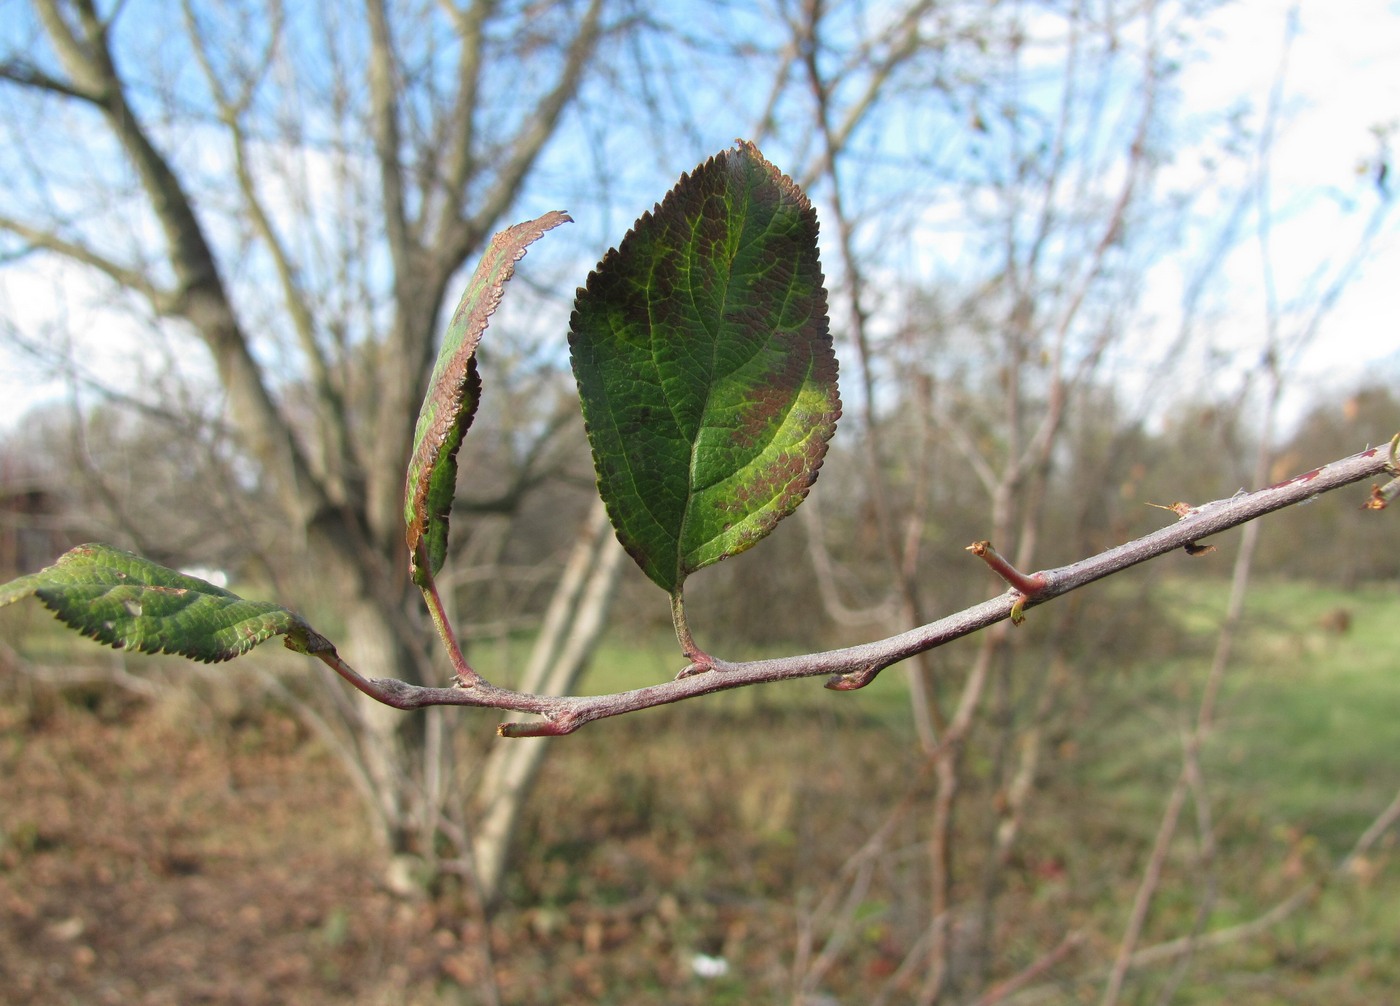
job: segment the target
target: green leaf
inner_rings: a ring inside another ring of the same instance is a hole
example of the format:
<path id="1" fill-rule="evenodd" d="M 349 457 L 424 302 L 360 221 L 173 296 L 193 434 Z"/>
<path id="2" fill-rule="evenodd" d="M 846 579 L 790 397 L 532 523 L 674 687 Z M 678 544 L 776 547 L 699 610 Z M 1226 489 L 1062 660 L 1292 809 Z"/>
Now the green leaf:
<path id="1" fill-rule="evenodd" d="M 133 554 L 104 544 L 85 544 L 66 552 L 53 566 L 0 586 L 0 607 L 33 595 L 54 612 L 61 621 L 87 636 L 110 645 L 146 653 L 170 653 L 209 663 L 232 659 L 273 636 L 284 635 L 286 647 L 309 655 L 334 650 L 334 646 L 294 613 L 274 603 L 247 600 L 203 580 L 180 573 Z"/>
<path id="2" fill-rule="evenodd" d="M 689 573 L 750 548 L 799 505 L 815 479 L 841 408 L 818 249 L 816 214 L 800 189 L 744 141 L 689 174 L 607 254 L 577 296 L 570 331 L 571 354 L 601 492 L 621 543 L 653 581 L 676 597 Z"/>
<path id="3" fill-rule="evenodd" d="M 434 575 L 441 569 L 447 550 L 449 516 L 455 493 L 457 451 L 473 417 L 480 397 L 480 383 L 474 354 L 490 317 L 501 301 L 504 286 L 531 242 L 570 218 L 562 212 L 552 211 L 534 220 L 514 225 L 496 234 L 488 245 L 454 313 L 441 347 L 417 421 L 406 481 L 405 498 L 406 536 L 414 582 L 423 585 L 428 577 L 420 565 L 419 544 L 424 544 L 429 571 Z"/>

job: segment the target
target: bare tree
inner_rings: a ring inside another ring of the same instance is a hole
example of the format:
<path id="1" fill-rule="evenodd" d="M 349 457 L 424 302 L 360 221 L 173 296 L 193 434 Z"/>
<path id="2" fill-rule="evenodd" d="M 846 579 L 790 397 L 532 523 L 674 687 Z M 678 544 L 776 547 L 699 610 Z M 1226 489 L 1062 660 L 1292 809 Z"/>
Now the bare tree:
<path id="1" fill-rule="evenodd" d="M 978 37 L 987 61 L 912 60 L 916 81 L 962 122 L 913 146 L 906 198 L 884 209 L 872 203 L 861 147 L 845 136 L 840 98 L 852 88 L 823 46 L 824 10 L 814 2 L 804 6 L 803 34 L 812 113 L 823 148 L 817 162 L 835 232 L 837 272 L 847 312 L 843 330 L 853 349 L 868 502 L 886 558 L 884 567 L 899 620 L 917 624 L 930 603 L 948 603 L 956 595 L 928 575 L 927 534 L 948 482 L 976 484 L 992 540 L 1012 545 L 1013 563 L 1021 569 L 1036 561 L 1059 451 L 1075 409 L 1098 393 L 1093 374 L 1128 322 L 1134 277 L 1163 247 L 1134 227 L 1152 197 L 1150 183 L 1158 159 L 1153 147 L 1170 60 L 1158 18 L 1183 16 L 1148 6 L 1118 19 L 1081 5 L 1058 9 L 908 11 L 915 32 L 928 19 L 966 18 L 952 33 Z M 1051 706 L 1052 651 L 1035 653 L 1041 672 L 1014 697 L 1009 678 L 1013 651 L 1026 648 L 1000 625 L 983 634 L 976 653 L 953 693 L 920 668 L 911 675 L 916 724 L 938 786 L 931 810 L 929 930 L 916 944 L 908 965 L 925 973 L 919 1002 L 939 1001 L 950 988 L 975 989 L 984 981 L 999 869 L 1016 840 L 1040 749 L 1036 726 Z M 894 306 L 874 277 L 894 267 L 871 254 L 871 241 L 918 230 L 909 204 L 935 206 L 940 198 L 958 198 L 974 221 L 956 281 L 967 297 L 948 292 L 909 304 L 906 324 L 889 325 Z M 959 904 L 952 893 L 965 872 L 955 851 L 957 807 L 965 792 L 964 759 L 974 728 L 994 722 L 988 754 L 999 767 L 1000 813 L 981 851 L 981 899 Z M 936 122 L 925 104 L 906 113 Z M 952 155 L 939 144 L 962 144 Z"/>
<path id="2" fill-rule="evenodd" d="M 1282 299 L 1275 268 L 1274 195 L 1271 184 L 1274 136 L 1280 124 L 1287 85 L 1288 56 L 1297 27 L 1296 9 L 1288 19 L 1282 56 L 1264 114 L 1248 180 L 1237 197 L 1251 208 L 1250 222 L 1258 252 L 1264 303 L 1260 366 L 1242 376 L 1245 385 L 1259 402 L 1252 483 L 1265 484 L 1276 464 L 1280 403 L 1300 356 L 1313 344 L 1324 321 L 1364 260 L 1393 205 L 1386 192 L 1373 204 L 1355 247 L 1321 261 L 1322 282 L 1301 297 Z M 1198 903 L 1193 930 L 1183 938 L 1185 947 L 1157 1000 L 1168 1003 L 1184 978 L 1194 950 L 1217 900 L 1219 883 L 1214 862 L 1217 841 L 1207 781 L 1202 763 L 1202 750 L 1215 727 L 1223 680 L 1233 661 L 1262 533 L 1260 524 L 1245 527 L 1232 569 L 1229 595 L 1192 728 L 1183 738 L 1182 767 L 1167 797 L 1151 851 L 1148 856 L 1103 991 L 1102 1006 L 1114 1006 L 1122 999 L 1151 905 L 1162 888 L 1165 863 L 1189 800 L 1194 806 L 1198 839 Z"/>
<path id="3" fill-rule="evenodd" d="M 930 614 L 984 590 L 930 555 L 960 511 L 986 513 L 975 525 L 1028 570 L 1068 535 L 1088 555 L 1100 480 L 1077 448 L 1095 442 L 1108 472 L 1133 434 L 1099 373 L 1131 322 L 1141 275 L 1162 248 L 1154 178 L 1163 157 L 1162 100 L 1193 4 L 1097 5 L 867 4 L 779 2 L 777 44 L 724 41 L 763 87 L 752 133 L 781 148 L 820 206 L 846 380 L 845 453 L 863 477 L 844 484 L 829 476 L 805 512 L 816 599 L 834 619 L 908 631 L 891 641 L 816 659 L 736 664 L 623 696 L 562 699 L 596 643 L 621 561 L 603 520 L 565 492 L 568 534 L 550 542 L 548 570 L 561 569 L 522 681 L 495 705 L 547 714 L 560 733 L 593 719 L 742 684 L 836 672 L 858 685 L 882 668 L 988 624 L 969 657 L 911 673 L 917 775 L 934 786 L 927 806 L 913 797 L 873 834 L 803 927 L 793 985 L 803 1000 L 838 962 L 896 825 L 915 818 L 928 855 L 898 876 L 920 913 L 907 930 L 906 957 L 874 999 L 912 988 L 921 1003 L 980 994 L 989 1003 L 1063 962 L 1084 944 L 1079 932 L 1057 932 L 1026 971 L 1006 979 L 997 963 L 1005 881 L 1031 815 L 1049 727 L 1070 677 L 1074 619 L 1037 634 L 1008 631 L 1009 596 L 930 625 Z M 352 15 L 329 3 L 311 23 L 271 3 L 212 10 L 187 2 L 169 25 L 184 61 L 162 52 L 128 7 L 35 0 L 29 45 L 0 59 L 0 77 L 18 97 L 8 122 L 21 186 L 0 219 L 14 254 L 54 254 L 106 278 L 150 324 L 202 344 L 226 401 L 202 430 L 229 451 L 208 469 L 251 478 L 297 545 L 281 556 L 256 543 L 283 597 L 311 596 L 297 570 L 314 556 L 317 577 L 341 587 L 345 652 L 378 682 L 345 674 L 368 692 L 406 707 L 489 698 L 416 686 L 433 679 L 425 629 L 401 559 L 400 470 L 451 280 L 516 202 L 592 78 L 625 89 L 638 15 L 605 2 L 366 5 Z M 365 795 L 389 849 L 440 858 L 435 866 L 465 874 L 484 903 L 497 897 L 520 810 L 548 741 L 507 741 L 465 766 L 452 712 L 434 708 L 407 724 L 390 709 L 353 703 L 335 679 L 321 723 Z M 478 514 L 517 515 L 538 499 L 540 477 L 579 458 L 545 367 L 502 411 L 459 505 Z M 971 216 L 956 268 L 916 272 L 940 206 L 957 202 Z M 486 520 L 458 544 L 506 595 L 504 535 Z M 1144 959 L 1130 928 L 1110 983 Z M 593 156 L 619 139 L 585 131 L 577 147 Z M 1383 470 L 1376 457 L 1350 460 L 1348 481 Z M 972 750 L 990 767 L 980 783 L 968 768 Z M 472 582 L 454 590 L 471 618 Z M 1180 526 L 1167 548 L 1189 542 L 1194 525 Z M 57 124 L 49 131 L 24 128 L 45 115 Z M 139 543 L 141 521 L 120 524 Z"/>
<path id="4" fill-rule="evenodd" d="M 1190 199 L 1156 190 L 1159 166 L 1168 160 L 1167 116 L 1178 47 L 1197 12 L 1187 5 L 1145 4 L 1128 12 L 1086 3 L 1047 8 L 1012 5 L 973 23 L 991 58 L 986 66 L 925 80 L 925 95 L 937 93 L 973 127 L 951 138 L 927 127 L 928 145 L 904 137 L 925 177 L 901 186 L 871 182 L 905 164 L 872 139 L 871 156 L 834 126 L 856 77 L 821 40 L 844 29 L 824 4 L 802 6 L 812 118 L 826 153 L 813 184 L 825 192 L 844 333 L 856 374 L 847 371 L 848 437 L 862 439 L 849 463 L 865 465 L 861 487 L 819 497 L 807 513 L 822 601 L 832 618 L 911 618 L 928 602 L 947 604 L 968 581 L 929 555 L 930 530 L 942 532 L 970 507 L 990 515 L 991 536 L 1025 569 L 1047 549 L 1089 545 L 1115 509 L 1098 487 L 1117 488 L 1125 449 L 1141 441 L 1145 402 L 1170 400 L 1170 364 L 1191 335 L 1189 324 L 1165 347 L 1142 400 L 1125 403 L 1106 388 L 1101 372 L 1131 332 L 1144 271 L 1169 250 L 1175 215 Z M 1009 632 L 1004 624 L 983 633 L 965 668 L 954 663 L 912 695 L 935 789 L 929 822 L 927 926 L 877 1000 L 923 976 L 918 1001 L 933 1002 L 987 990 L 998 951 L 1000 892 L 1032 812 L 1049 725 L 1062 722 L 1068 671 L 1089 627 L 1068 615 L 1045 635 Z M 891 277 L 910 273 L 889 251 L 918 226 L 918 210 L 953 191 L 971 225 L 942 287 L 908 299 L 904 324 L 890 323 Z M 835 885 L 854 901 L 831 896 L 826 945 L 815 922 L 805 933 L 796 979 L 799 1002 L 814 991 L 848 935 L 846 909 L 860 902 L 887 837 L 877 833 Z M 1240 215 L 1230 214 L 1198 264 L 1183 307 L 1189 322 L 1200 290 L 1217 280 L 1220 256 L 1241 238 Z M 1329 302 L 1344 289 L 1356 257 L 1350 255 L 1320 286 Z M 1065 931 L 1043 961 L 1060 962 L 1082 939 Z M 950 63 L 914 58 L 906 70 L 950 69 Z M 971 750 L 989 767 L 981 779 L 966 769 Z M 870 537 L 880 543 L 885 563 L 870 563 Z M 891 189 L 915 197 L 881 202 Z M 1121 961 L 1130 960 L 1134 942 L 1126 936 Z M 1368 224 L 1365 249 L 1385 207 Z"/>
<path id="5" fill-rule="evenodd" d="M 121 293 L 126 304 L 178 335 L 177 352 L 205 354 L 223 399 L 222 418 L 245 474 L 274 505 L 286 538 L 271 567 L 291 596 L 312 600 L 312 584 L 335 585 L 350 645 L 365 664 L 419 681 L 431 676 L 422 621 L 402 560 L 402 466 L 452 280 L 510 210 L 584 87 L 592 62 L 632 24 L 628 13 L 599 0 L 540 5 L 479 2 L 286 8 L 277 0 L 213 7 L 184 1 L 178 8 L 36 0 L 0 61 L 17 189 L 0 216 L 8 256 L 47 254 L 77 263 Z M 441 809 L 429 795 L 442 772 L 425 764 L 423 724 L 341 701 L 334 705 L 388 849 L 423 852 Z M 521 448 L 515 477 L 493 506 L 510 510 L 547 458 L 560 424 L 545 413 L 537 446 Z M 298 573 L 314 563 L 315 581 Z"/>

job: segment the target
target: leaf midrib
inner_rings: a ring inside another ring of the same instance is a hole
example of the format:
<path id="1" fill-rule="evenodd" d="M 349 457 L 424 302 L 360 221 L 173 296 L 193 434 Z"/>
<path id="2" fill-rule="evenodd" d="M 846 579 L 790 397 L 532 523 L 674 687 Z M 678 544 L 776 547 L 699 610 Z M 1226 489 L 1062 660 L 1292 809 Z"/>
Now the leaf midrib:
<path id="1" fill-rule="evenodd" d="M 710 360 L 705 398 L 695 433 L 691 440 L 688 463 L 686 496 L 675 546 L 675 592 L 679 592 L 687 576 L 685 546 L 694 511 L 697 494 L 704 489 L 696 489 L 699 448 L 717 381 L 716 373 L 720 340 L 725 325 L 733 274 L 734 263 L 744 242 L 744 229 L 748 219 L 748 201 L 746 197 L 742 215 L 731 207 L 726 221 L 731 229 L 738 218 L 739 238 L 725 260 L 723 295 L 714 330 L 709 332 Z M 696 260 L 694 245 L 699 225 L 693 229 L 687 272 L 687 288 L 692 308 L 704 324 L 705 314 L 696 302 L 693 278 L 695 270 L 688 265 Z"/>

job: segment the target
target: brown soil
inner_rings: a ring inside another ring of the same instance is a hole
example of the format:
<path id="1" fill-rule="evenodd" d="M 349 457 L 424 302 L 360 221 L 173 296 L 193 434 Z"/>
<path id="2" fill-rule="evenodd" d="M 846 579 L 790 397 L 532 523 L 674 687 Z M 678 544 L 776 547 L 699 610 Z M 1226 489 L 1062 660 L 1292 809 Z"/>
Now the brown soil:
<path id="1" fill-rule="evenodd" d="M 192 1004 L 345 1003 L 367 989 L 405 988 L 440 968 L 452 948 L 429 939 L 437 923 L 430 904 L 405 905 L 375 887 L 374 853 L 353 794 L 334 765 L 305 741 L 293 720 L 274 715 L 203 736 L 158 708 L 104 699 L 95 711 L 52 699 L 4 722 L 0 735 L 0 970 L 10 1003 Z"/>
<path id="2" fill-rule="evenodd" d="M 572 740 L 550 764 L 526 825 L 527 849 L 491 931 L 491 964 L 483 952 L 484 927 L 458 889 L 406 900 L 383 889 L 384 861 L 364 822 L 358 797 L 333 759 L 285 712 L 259 709 L 227 718 L 182 700 L 149 702 L 97 690 L 9 690 L 0 710 L 0 996 L 9 1004 L 343 1004 L 483 1002 L 482 969 L 492 967 L 503 1002 L 742 1002 L 744 989 L 786 989 L 794 940 L 791 886 L 829 876 L 793 836 L 794 792 L 783 778 L 735 788 L 734 779 L 755 754 L 721 719 L 707 724 L 731 753 L 694 760 L 661 715 L 621 733 Z M 841 769 L 809 763 L 808 806 L 841 799 Z M 696 953 L 726 956 L 734 970 L 728 979 L 701 979 L 691 968 Z M 614 747 L 624 734 L 653 753 L 647 766 L 629 770 Z M 608 773 L 598 773 L 599 758 L 614 758 Z"/>

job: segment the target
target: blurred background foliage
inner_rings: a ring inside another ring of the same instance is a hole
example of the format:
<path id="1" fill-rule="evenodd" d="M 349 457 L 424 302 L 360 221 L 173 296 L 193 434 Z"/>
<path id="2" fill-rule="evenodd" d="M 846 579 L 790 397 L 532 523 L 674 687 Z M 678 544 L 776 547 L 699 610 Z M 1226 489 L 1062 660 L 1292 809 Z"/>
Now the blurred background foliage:
<path id="1" fill-rule="evenodd" d="M 462 453 L 452 555 L 440 581 L 468 656 L 492 681 L 595 692 L 642 686 L 679 670 L 665 599 L 595 531 L 593 476 L 563 344 L 569 303 L 590 266 L 679 175 L 743 134 L 807 188 L 819 210 L 845 412 L 812 497 L 758 549 L 695 576 L 687 596 L 697 643 L 728 659 L 838 647 L 930 620 L 1002 590 L 963 546 L 987 537 L 1026 570 L 1068 563 L 1172 520 L 1146 504 L 1205 503 L 1385 442 L 1400 428 L 1394 357 L 1321 375 L 1315 351 L 1389 223 L 1387 123 L 1353 137 L 1356 171 L 1331 183 L 1340 223 L 1308 249 L 1305 283 L 1284 274 L 1300 240 L 1275 221 L 1275 138 L 1288 122 L 1286 59 L 1298 19 L 1268 23 L 1282 47 L 1272 92 L 1187 105 L 1222 8 L 1212 3 L 640 3 L 92 4 L 35 2 L 0 29 L 7 202 L 0 216 L 4 316 L 0 347 L 50 392 L 0 435 L 0 578 L 35 569 L 78 541 L 101 539 L 296 606 L 366 674 L 427 678 L 445 671 L 405 572 L 396 500 L 408 438 L 442 316 L 492 230 L 560 205 L 578 221 L 532 248 L 481 346 L 485 399 Z M 1251 548 L 1233 531 L 1206 557 L 1168 556 L 882 675 L 864 694 L 833 696 L 810 683 L 736 693 L 594 726 L 553 746 L 493 741 L 486 714 L 460 710 L 378 718 L 337 682 L 270 652 L 216 670 L 93 650 L 36 610 L 4 612 L 0 890 L 18 924 L 0 936 L 0 965 L 22 1002 L 68 997 L 144 1001 L 643 1002 L 1376 1002 L 1400 975 L 1393 939 L 1399 885 L 1386 812 L 1400 778 L 1387 762 L 1400 712 L 1391 656 L 1399 556 L 1389 514 L 1361 513 L 1361 487 L 1265 519 Z M 222 286 L 210 309 L 188 249 L 170 236 L 169 200 L 185 199 Z M 130 154 L 134 122 L 182 186 L 155 188 Z M 1257 263 L 1265 295 L 1224 267 L 1242 254 Z M 247 353 L 242 377 L 226 369 L 230 340 Z"/>

